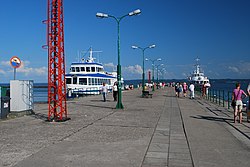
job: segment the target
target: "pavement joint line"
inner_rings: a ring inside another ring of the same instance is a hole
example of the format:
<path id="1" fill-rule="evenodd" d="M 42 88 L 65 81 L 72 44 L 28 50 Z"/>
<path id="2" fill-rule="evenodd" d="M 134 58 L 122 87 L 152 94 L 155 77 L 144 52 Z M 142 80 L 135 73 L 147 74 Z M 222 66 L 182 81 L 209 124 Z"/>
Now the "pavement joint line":
<path id="1" fill-rule="evenodd" d="M 177 101 L 177 104 L 179 109 L 181 121 L 182 121 L 182 125 L 185 136 L 187 143 L 187 145 L 189 150 L 192 166 L 194 167 L 194 162 L 192 154 L 190 147 L 189 139 L 188 139 L 186 131 L 184 122 L 182 114 L 179 103 L 178 99 Z"/>
<path id="2" fill-rule="evenodd" d="M 159 122 L 161 118 L 161 117 L 166 109 L 167 108 L 166 105 L 167 107 L 166 103 L 167 99 L 165 96 L 164 105 L 164 106 L 160 114 L 159 113 L 159 117 L 156 124 L 154 128 L 153 135 L 151 136 L 149 144 L 146 150 L 146 152 L 140 165 L 142 167 L 144 164 L 145 166 L 144 161 L 149 157 L 146 157 L 149 150 L 151 144 L 153 140 L 154 136 L 155 133 Z"/>
<path id="3" fill-rule="evenodd" d="M 171 119 L 172 113 L 171 111 L 173 110 L 170 110 L 169 113 L 170 120 L 169 123 L 170 127 L 169 125 L 169 144 L 168 142 L 169 146 L 168 149 L 167 162 L 167 166 L 171 165 L 169 163 L 170 156 L 169 158 L 170 148 L 171 134 L 171 121 L 172 123 Z M 172 104 L 170 104 L 172 108 L 173 100 L 173 98 L 171 98 L 171 102 L 170 103 Z"/>
<path id="4" fill-rule="evenodd" d="M 77 129 L 78 130 L 74 130 L 72 131 L 74 132 L 70 133 L 62 138 L 58 140 L 59 142 L 63 141 L 77 133 L 86 128 L 90 126 L 95 124 L 97 122 L 105 118 L 110 116 L 111 115 L 115 113 L 115 112 L 116 111 L 112 112 L 100 118 L 95 120 L 92 122 L 84 126 Z"/>
<path id="5" fill-rule="evenodd" d="M 142 128 L 147 129 L 151 129 L 154 127 L 140 126 L 136 126 L 130 125 L 132 126 L 124 125 L 117 125 L 113 124 L 115 125 L 105 124 L 96 124 L 95 122 L 95 126 L 102 126 L 113 127 L 117 127 L 130 128 Z"/>

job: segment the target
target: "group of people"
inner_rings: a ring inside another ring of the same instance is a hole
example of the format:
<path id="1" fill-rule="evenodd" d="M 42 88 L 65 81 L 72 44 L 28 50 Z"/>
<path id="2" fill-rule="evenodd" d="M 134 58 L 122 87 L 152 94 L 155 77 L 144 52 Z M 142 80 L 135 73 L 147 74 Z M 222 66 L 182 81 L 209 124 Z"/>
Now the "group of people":
<path id="1" fill-rule="evenodd" d="M 234 110 L 234 122 L 239 121 L 239 123 L 242 123 L 242 112 L 243 104 L 242 99 L 245 97 L 249 96 L 249 102 L 250 104 L 250 82 L 249 84 L 246 91 L 248 92 L 246 94 L 245 91 L 240 88 L 240 83 L 236 83 L 236 87 L 233 91 L 232 96 L 232 104 L 231 104 Z M 194 91 L 195 87 L 192 83 L 188 86 L 185 82 L 183 83 L 177 83 L 175 84 L 175 88 L 176 96 L 179 97 L 182 93 L 185 98 L 187 96 L 187 92 L 189 89 L 190 93 L 190 99 L 194 99 Z M 103 95 L 103 101 L 106 102 L 107 92 L 108 94 L 108 89 L 105 83 L 104 82 L 101 88 L 101 91 Z M 117 83 L 114 83 L 113 88 L 113 95 L 114 101 L 117 101 L 118 90 Z M 249 103 L 248 105 L 248 109 L 250 112 L 250 105 Z M 203 92 L 205 92 L 204 90 Z"/>
<path id="2" fill-rule="evenodd" d="M 108 88 L 104 82 L 101 88 L 101 90 L 103 97 L 103 101 L 106 102 L 108 90 Z M 113 95 L 114 101 L 117 101 L 118 89 L 116 81 L 113 86 Z"/>
<path id="3" fill-rule="evenodd" d="M 232 102 L 231 104 L 234 110 L 234 123 L 236 123 L 236 121 L 239 121 L 239 123 L 242 123 L 242 112 L 243 104 L 242 100 L 245 96 L 246 97 L 250 95 L 250 82 L 247 88 L 247 93 L 243 92 L 245 91 L 240 88 L 240 85 L 241 87 L 240 83 L 236 83 L 236 87 L 233 91 L 232 96 Z M 250 105 L 249 103 L 248 106 L 248 110 L 250 110 Z M 249 98 L 249 102 L 250 104 L 250 96 Z"/>
<path id="4" fill-rule="evenodd" d="M 194 84 L 191 83 L 188 88 L 188 85 L 185 83 L 187 82 L 182 83 L 184 84 L 178 83 L 175 84 L 175 88 L 176 96 L 179 97 L 180 97 L 180 96 L 182 93 L 185 98 L 187 96 L 187 92 L 189 88 L 190 94 L 190 98 L 193 99 L 194 99 L 194 91 L 195 87 Z"/>

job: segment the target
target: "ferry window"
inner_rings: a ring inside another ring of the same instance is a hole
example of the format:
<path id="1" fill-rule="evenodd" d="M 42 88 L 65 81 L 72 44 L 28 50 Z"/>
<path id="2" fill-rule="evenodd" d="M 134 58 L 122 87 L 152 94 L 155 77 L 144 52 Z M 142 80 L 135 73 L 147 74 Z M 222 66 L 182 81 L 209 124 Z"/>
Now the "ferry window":
<path id="1" fill-rule="evenodd" d="M 74 77 L 73 80 L 73 84 L 77 84 L 77 77 Z"/>
<path id="2" fill-rule="evenodd" d="M 75 72 L 75 67 L 72 67 L 72 72 Z"/>
<path id="3" fill-rule="evenodd" d="M 92 85 L 96 85 L 95 84 L 94 78 L 90 78 L 92 79 Z"/>
<path id="4" fill-rule="evenodd" d="M 87 85 L 87 79 L 85 78 L 79 78 L 79 84 L 82 85 Z"/>
<path id="5" fill-rule="evenodd" d="M 71 84 L 71 78 L 66 78 L 66 84 Z"/>
<path id="6" fill-rule="evenodd" d="M 88 85 L 92 85 L 91 80 L 91 78 L 88 78 Z"/>
<path id="7" fill-rule="evenodd" d="M 81 71 L 85 71 L 85 67 L 81 67 Z"/>
<path id="8" fill-rule="evenodd" d="M 91 71 L 94 72 L 95 72 L 95 67 L 91 67 Z"/>
<path id="9" fill-rule="evenodd" d="M 80 68 L 78 67 L 76 67 L 76 72 L 80 72 Z"/>
<path id="10" fill-rule="evenodd" d="M 89 72 L 90 72 L 90 67 L 86 67 L 86 71 Z"/>
<path id="11" fill-rule="evenodd" d="M 95 80 L 95 85 L 98 85 L 98 81 L 96 77 Z"/>
<path id="12" fill-rule="evenodd" d="M 97 72 L 102 72 L 102 68 L 98 67 L 97 66 L 97 70 L 96 68 Z"/>

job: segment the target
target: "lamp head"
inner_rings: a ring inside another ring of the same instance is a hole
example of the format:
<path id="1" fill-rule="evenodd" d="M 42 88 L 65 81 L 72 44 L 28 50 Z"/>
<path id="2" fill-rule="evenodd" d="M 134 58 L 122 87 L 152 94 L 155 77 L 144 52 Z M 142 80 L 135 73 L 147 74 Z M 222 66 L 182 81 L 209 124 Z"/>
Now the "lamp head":
<path id="1" fill-rule="evenodd" d="M 154 45 L 150 45 L 149 48 L 153 48 L 157 46 L 153 44 Z"/>
<path id="2" fill-rule="evenodd" d="M 150 59 L 146 58 L 145 57 L 145 61 L 148 61 Z"/>
<path id="3" fill-rule="evenodd" d="M 134 11 L 129 13 L 128 15 L 130 16 L 139 15 L 141 13 L 140 9 L 136 9 L 138 10 L 134 10 Z"/>
<path id="4" fill-rule="evenodd" d="M 133 45 L 132 47 L 131 45 L 132 49 L 138 49 L 138 46 Z"/>
<path id="5" fill-rule="evenodd" d="M 101 18 L 108 18 L 108 14 L 101 13 L 97 13 L 96 16 L 96 17 Z"/>

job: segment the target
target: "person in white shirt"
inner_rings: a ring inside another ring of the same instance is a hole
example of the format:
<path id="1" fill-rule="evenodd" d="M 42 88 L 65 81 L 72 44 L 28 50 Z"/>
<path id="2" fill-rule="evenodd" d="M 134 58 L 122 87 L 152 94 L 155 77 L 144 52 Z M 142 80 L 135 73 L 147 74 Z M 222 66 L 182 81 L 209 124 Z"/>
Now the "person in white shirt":
<path id="1" fill-rule="evenodd" d="M 194 84 L 191 83 L 189 87 L 190 93 L 190 98 L 193 99 L 194 99 L 194 91 L 195 87 Z"/>
<path id="2" fill-rule="evenodd" d="M 116 81 L 113 86 L 113 95 L 114 101 L 117 101 L 118 89 Z"/>
<path id="3" fill-rule="evenodd" d="M 102 85 L 101 89 L 103 96 L 103 101 L 106 102 L 106 100 L 108 89 L 105 83 L 103 83 L 103 87 Z"/>

